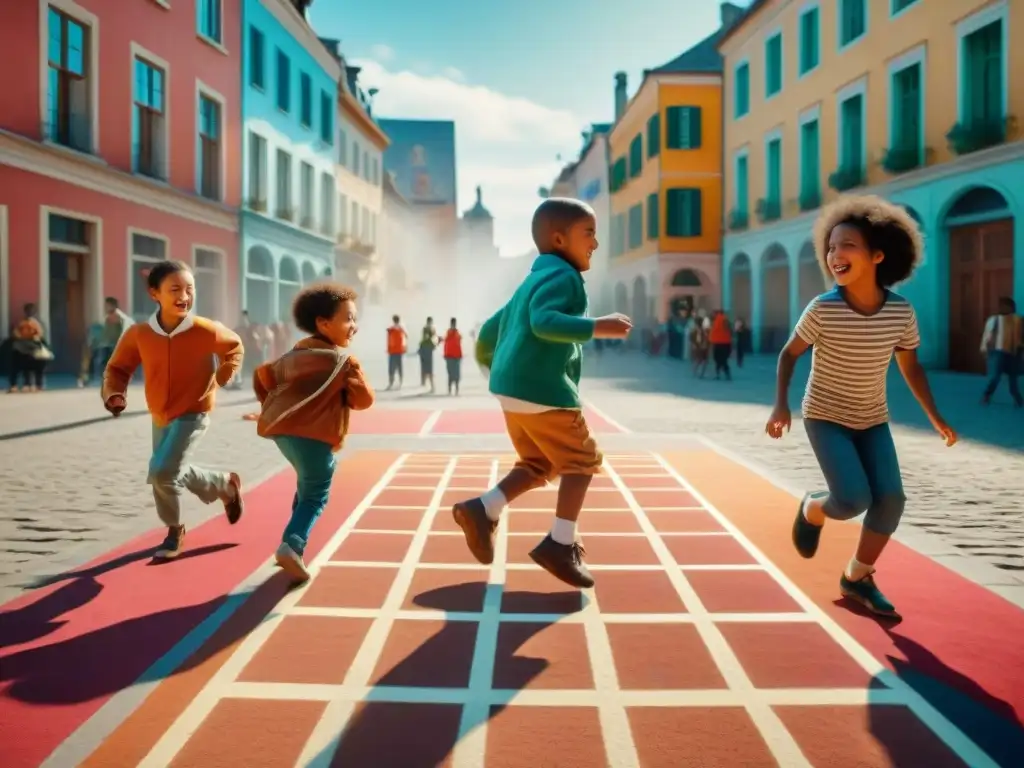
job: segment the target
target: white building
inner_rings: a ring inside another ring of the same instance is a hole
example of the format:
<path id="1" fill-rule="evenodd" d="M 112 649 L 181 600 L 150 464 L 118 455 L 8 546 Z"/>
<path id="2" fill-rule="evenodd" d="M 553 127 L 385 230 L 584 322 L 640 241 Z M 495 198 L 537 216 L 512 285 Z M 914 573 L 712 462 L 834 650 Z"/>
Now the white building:
<path id="1" fill-rule="evenodd" d="M 576 165 L 574 175 L 576 191 L 576 197 L 590 205 L 595 211 L 597 219 L 597 237 L 599 246 L 592 259 L 590 272 L 586 276 L 590 298 L 592 315 L 604 314 L 613 311 L 613 292 L 612 285 L 608 278 L 610 246 L 609 238 L 610 200 L 608 189 L 609 156 L 608 151 L 608 134 L 612 124 L 593 124 L 590 130 L 584 134 L 585 142 Z"/>

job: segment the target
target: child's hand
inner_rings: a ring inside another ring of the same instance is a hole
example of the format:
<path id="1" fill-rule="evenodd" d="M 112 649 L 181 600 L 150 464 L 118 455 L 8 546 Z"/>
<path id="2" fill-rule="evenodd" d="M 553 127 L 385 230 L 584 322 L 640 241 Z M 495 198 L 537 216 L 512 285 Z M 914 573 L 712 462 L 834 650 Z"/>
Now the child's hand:
<path id="1" fill-rule="evenodd" d="M 941 417 L 936 416 L 931 419 L 933 427 L 945 441 L 947 447 L 951 447 L 957 443 L 958 437 L 956 433 Z"/>
<path id="2" fill-rule="evenodd" d="M 104 404 L 105 408 L 110 412 L 113 417 L 117 417 L 126 409 L 126 399 L 123 395 L 115 394 L 108 397 Z"/>
<path id="3" fill-rule="evenodd" d="M 787 405 L 776 405 L 771 414 L 765 428 L 766 433 L 773 439 L 780 439 L 784 431 L 788 432 L 791 427 L 791 412 Z"/>
<path id="4" fill-rule="evenodd" d="M 632 329 L 632 322 L 627 316 L 621 313 L 614 313 L 596 319 L 595 324 L 594 338 L 607 339 L 623 339 L 627 337 Z"/>

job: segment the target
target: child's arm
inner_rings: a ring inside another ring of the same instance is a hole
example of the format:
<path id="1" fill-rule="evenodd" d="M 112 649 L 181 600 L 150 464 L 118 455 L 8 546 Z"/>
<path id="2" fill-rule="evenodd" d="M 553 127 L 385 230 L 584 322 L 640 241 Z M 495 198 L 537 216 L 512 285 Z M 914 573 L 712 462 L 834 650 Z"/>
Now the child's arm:
<path id="1" fill-rule="evenodd" d="M 895 358 L 901 373 L 909 388 L 937 432 L 946 440 L 947 446 L 953 445 L 957 439 L 956 433 L 946 423 L 939 413 L 925 371 L 918 358 L 917 351 L 920 345 L 920 337 L 916 314 L 912 313 L 907 326 L 895 348 Z"/>
<path id="2" fill-rule="evenodd" d="M 220 365 L 216 373 L 216 381 L 219 386 L 223 387 L 228 384 L 241 367 L 244 353 L 243 345 L 239 335 L 222 324 L 216 322 L 215 327 L 214 350 L 220 361 Z"/>
<path id="3" fill-rule="evenodd" d="M 253 386 L 254 392 L 258 400 L 262 405 L 269 393 L 276 385 L 276 378 L 274 375 L 272 363 L 264 363 L 257 367 L 253 374 Z"/>
<path id="4" fill-rule="evenodd" d="M 818 340 L 821 330 L 821 325 L 817 300 L 813 300 L 807 307 L 797 324 L 791 337 L 780 353 L 777 364 L 776 379 L 776 394 L 774 407 L 766 426 L 766 433 L 776 440 L 782 436 L 783 430 L 788 431 L 791 425 L 791 414 L 788 397 L 790 384 L 797 360 Z"/>
<path id="5" fill-rule="evenodd" d="M 477 338 L 475 348 L 475 358 L 478 365 L 490 369 L 497 343 L 501 321 L 506 307 L 502 307 L 481 326 Z"/>
<path id="6" fill-rule="evenodd" d="M 135 371 L 141 363 L 141 357 L 138 345 L 138 326 L 132 325 L 120 338 L 105 369 L 101 389 L 101 396 L 106 407 L 113 412 L 119 413 L 125 406 L 126 390 Z"/>
<path id="7" fill-rule="evenodd" d="M 375 393 L 366 378 L 358 361 L 350 356 L 347 369 L 345 388 L 347 404 L 353 411 L 366 410 L 374 404 L 375 398 Z"/>
<path id="8" fill-rule="evenodd" d="M 580 290 L 569 274 L 554 278 L 542 284 L 531 298 L 529 310 L 531 329 L 536 336 L 547 341 L 565 343 L 582 343 L 588 341 L 594 337 L 596 322 L 591 318 L 570 314 L 572 305 L 571 301 L 574 294 Z"/>

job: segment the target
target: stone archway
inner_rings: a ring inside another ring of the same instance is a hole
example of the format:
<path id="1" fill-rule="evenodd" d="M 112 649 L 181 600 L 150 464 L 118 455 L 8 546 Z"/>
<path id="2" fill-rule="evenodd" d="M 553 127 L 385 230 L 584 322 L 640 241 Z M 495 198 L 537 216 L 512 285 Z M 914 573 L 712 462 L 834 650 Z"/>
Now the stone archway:
<path id="1" fill-rule="evenodd" d="M 729 266 L 730 304 L 729 311 L 734 320 L 743 319 L 749 327 L 752 322 L 753 294 L 751 260 L 747 254 L 741 252 L 734 256 Z"/>
<path id="2" fill-rule="evenodd" d="M 247 253 L 245 276 L 245 304 L 244 309 L 253 323 L 269 323 L 275 320 L 273 316 L 275 277 L 273 259 L 268 249 L 263 246 L 252 246 Z"/>
<path id="3" fill-rule="evenodd" d="M 291 316 L 292 304 L 302 285 L 299 268 L 295 260 L 289 256 L 283 256 L 279 265 L 278 278 L 278 320 L 286 323 Z"/>
<path id="4" fill-rule="evenodd" d="M 790 304 L 790 270 L 788 254 L 782 246 L 776 243 L 768 247 L 761 260 L 762 284 L 760 325 L 761 329 L 760 344 L 762 353 L 774 353 L 780 351 L 785 344 L 791 331 Z"/>
<path id="5" fill-rule="evenodd" d="M 616 284 L 614 296 L 614 311 L 621 313 L 628 314 L 630 310 L 629 303 L 629 295 L 628 290 L 625 284 L 621 282 Z"/>
<path id="6" fill-rule="evenodd" d="M 708 310 L 706 296 L 708 287 L 700 272 L 690 268 L 683 268 L 678 270 L 672 275 L 667 300 L 669 317 L 677 317 L 681 311 L 691 312 L 695 309 L 703 308 Z"/>
<path id="7" fill-rule="evenodd" d="M 302 265 L 302 281 L 303 285 L 307 285 L 318 280 L 317 270 L 314 264 L 308 261 L 304 261 Z"/>
<path id="8" fill-rule="evenodd" d="M 813 244 L 809 239 L 802 245 L 798 259 L 798 310 L 802 311 L 815 297 L 828 290 L 827 284 Z"/>
<path id="9" fill-rule="evenodd" d="M 985 359 L 977 353 L 986 318 L 995 313 L 1000 296 L 1013 296 L 1014 274 L 1014 219 L 1009 203 L 1001 193 L 989 187 L 974 187 L 960 192 L 940 223 L 948 235 L 949 301 L 949 368 L 958 371 L 982 373 L 985 369 Z"/>

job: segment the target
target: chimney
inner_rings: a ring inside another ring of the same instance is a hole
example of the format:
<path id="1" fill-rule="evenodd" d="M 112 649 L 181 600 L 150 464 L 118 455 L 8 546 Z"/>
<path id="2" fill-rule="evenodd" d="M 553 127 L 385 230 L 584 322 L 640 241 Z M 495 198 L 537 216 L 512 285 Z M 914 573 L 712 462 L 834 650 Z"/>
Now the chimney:
<path id="1" fill-rule="evenodd" d="M 721 28 L 726 30 L 732 27 L 744 14 L 744 8 L 738 6 L 729 2 L 722 2 L 720 8 Z"/>
<path id="2" fill-rule="evenodd" d="M 615 89 L 614 93 L 615 105 L 615 118 L 616 122 L 621 119 L 625 111 L 627 100 L 627 73 L 620 71 L 615 74 Z"/>

